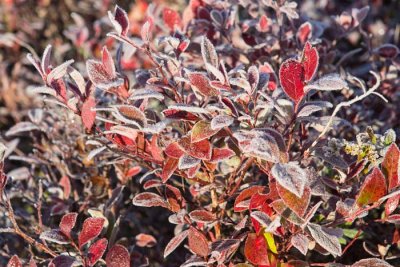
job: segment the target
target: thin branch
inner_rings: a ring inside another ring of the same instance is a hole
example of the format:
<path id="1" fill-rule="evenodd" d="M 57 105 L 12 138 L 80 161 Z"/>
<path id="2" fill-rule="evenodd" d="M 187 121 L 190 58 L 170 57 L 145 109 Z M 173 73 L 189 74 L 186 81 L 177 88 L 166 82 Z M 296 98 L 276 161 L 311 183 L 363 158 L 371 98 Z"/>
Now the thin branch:
<path id="1" fill-rule="evenodd" d="M 374 94 L 374 91 L 378 89 L 381 83 L 381 79 L 377 73 L 370 71 L 370 73 L 374 75 L 377 81 L 376 82 L 374 86 L 372 87 L 367 91 L 363 89 L 364 93 L 363 94 L 358 96 L 351 100 L 344 102 L 339 103 L 336 107 L 331 116 L 327 124 L 323 130 L 320 134 L 308 149 L 306 150 L 305 155 L 309 155 L 311 149 L 318 143 L 319 139 L 323 137 L 328 131 L 330 127 L 333 122 L 333 120 L 342 107 L 347 107 L 366 98 L 367 97 L 372 94 Z"/>

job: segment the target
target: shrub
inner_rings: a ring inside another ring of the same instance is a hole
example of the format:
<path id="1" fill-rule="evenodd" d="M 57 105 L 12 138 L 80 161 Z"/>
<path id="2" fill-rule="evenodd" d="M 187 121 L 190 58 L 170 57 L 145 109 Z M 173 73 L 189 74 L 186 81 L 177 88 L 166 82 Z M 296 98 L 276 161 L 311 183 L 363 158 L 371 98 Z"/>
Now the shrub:
<path id="1" fill-rule="evenodd" d="M 395 83 L 397 76 L 390 78 L 389 73 L 398 63 L 399 48 L 389 43 L 372 48 L 371 38 L 361 26 L 370 9 L 366 7 L 345 12 L 325 23 L 301 17 L 294 1 L 243 1 L 239 3 L 191 1 L 182 14 L 168 7 L 150 6 L 144 23 L 135 35 L 128 14 L 118 6 L 107 14 L 113 28 L 98 59 L 85 60 L 86 68 L 70 59 L 56 66 L 52 57 L 52 45 L 47 46 L 40 59 L 28 53 L 27 57 L 42 79 L 42 84 L 31 91 L 46 95 L 44 107 L 31 110 L 27 119 L 12 126 L 5 134 L 8 140 L 0 161 L 21 161 L 24 166 L 6 173 L 2 162 L 0 185 L 3 206 L 8 219 L 2 232 L 22 237 L 26 249 L 17 254 L 24 258 L 31 254 L 30 265 L 67 266 L 79 265 L 138 266 L 161 264 L 189 266 L 311 266 L 391 266 L 385 261 L 368 255 L 396 259 L 399 230 L 393 226 L 399 222 L 399 150 L 394 129 L 382 130 L 371 124 L 367 128 L 369 101 L 383 105 L 396 99 L 396 94 L 381 89 L 383 84 Z M 362 72 L 352 70 L 350 59 L 362 52 L 369 58 L 381 63 Z M 364 47 L 344 52 L 339 46 L 342 40 L 354 32 L 360 32 Z M 379 225 L 390 225 L 391 241 L 382 241 L 373 229 Z M 20 257 L 12 256 L 8 266 L 22 266 Z M 354 246 L 360 251 L 358 256 L 347 256 Z M 17 135 L 26 146 L 18 150 Z M 380 240 L 378 247 L 369 244 L 376 239 Z M 13 209 L 15 197 L 19 210 Z"/>

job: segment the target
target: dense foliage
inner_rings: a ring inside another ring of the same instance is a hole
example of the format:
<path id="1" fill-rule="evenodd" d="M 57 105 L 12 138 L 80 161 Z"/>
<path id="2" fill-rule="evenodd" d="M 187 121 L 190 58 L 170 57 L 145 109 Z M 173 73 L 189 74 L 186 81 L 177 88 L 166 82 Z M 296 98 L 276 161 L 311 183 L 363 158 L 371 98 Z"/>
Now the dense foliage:
<path id="1" fill-rule="evenodd" d="M 21 36 L 11 12 L 3 23 L 12 30 L 0 36 L 4 50 L 26 48 L 30 53 L 16 61 L 13 72 L 3 66 L 1 99 L 7 116 L 0 120 L 7 128 L 0 137 L 0 189 L 2 218 L 0 228 L 3 246 L 1 254 L 9 266 L 109 266 L 354 266 L 395 266 L 400 263 L 399 202 L 400 198 L 399 101 L 399 78 L 400 62 L 398 29 L 387 31 L 388 40 L 373 38 L 384 26 L 374 24 L 369 5 L 354 7 L 332 16 L 327 15 L 331 7 L 325 3 L 310 17 L 308 0 L 300 5 L 293 1 L 212 1 L 192 0 L 187 4 L 173 6 L 163 3 L 135 2 L 128 13 L 118 5 L 106 13 L 98 4 L 89 7 L 103 15 L 87 26 L 84 13 L 71 13 L 74 22 L 62 33 L 72 45 L 49 44 L 40 52 Z M 5 0 L 4 9 L 18 10 L 18 3 Z M 31 85 L 26 88 L 24 72 L 28 73 Z M 12 55 L 3 54 L 2 58 L 12 61 Z M 23 101 L 17 102 L 23 89 Z"/>

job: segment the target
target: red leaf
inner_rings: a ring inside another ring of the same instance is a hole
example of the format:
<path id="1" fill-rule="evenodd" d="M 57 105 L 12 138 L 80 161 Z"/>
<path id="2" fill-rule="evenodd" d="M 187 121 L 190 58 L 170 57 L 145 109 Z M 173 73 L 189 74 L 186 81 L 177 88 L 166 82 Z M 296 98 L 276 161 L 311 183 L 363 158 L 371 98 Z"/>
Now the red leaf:
<path id="1" fill-rule="evenodd" d="M 312 45 L 308 42 L 307 41 L 303 49 L 302 62 L 304 70 L 304 82 L 308 82 L 312 79 L 316 72 L 319 64 L 319 56 L 318 52 L 316 48 L 311 46 Z"/>
<path id="2" fill-rule="evenodd" d="M 170 178 L 177 168 L 178 166 L 179 160 L 171 157 L 166 160 L 162 170 L 161 178 L 164 184 Z"/>
<path id="3" fill-rule="evenodd" d="M 359 194 L 356 199 L 356 201 L 357 205 L 361 207 L 375 202 L 377 201 L 386 194 L 387 190 L 386 189 L 386 183 L 385 178 L 381 171 L 377 168 L 374 168 L 372 172 L 367 176 L 360 190 Z"/>
<path id="4" fill-rule="evenodd" d="M 190 218 L 193 220 L 193 221 L 203 223 L 212 222 L 216 220 L 216 215 L 208 211 L 204 210 L 195 210 L 189 213 Z"/>
<path id="5" fill-rule="evenodd" d="M 268 198 L 268 196 L 269 195 L 265 194 L 256 193 L 252 195 L 250 200 L 249 207 L 250 210 L 254 209 L 258 209 L 262 207 Z M 268 214 L 269 216 L 272 214 Z"/>
<path id="6" fill-rule="evenodd" d="M 312 31 L 312 26 L 310 22 L 304 22 L 299 28 L 297 32 L 297 37 L 302 44 L 303 44 L 311 37 Z"/>
<path id="7" fill-rule="evenodd" d="M 116 76 L 115 67 L 113 59 L 106 46 L 103 46 L 102 51 L 102 61 L 105 71 L 111 75 L 112 77 Z"/>
<path id="8" fill-rule="evenodd" d="M 163 161 L 164 159 L 162 153 L 162 151 L 158 144 L 158 135 L 153 135 L 151 138 L 150 147 L 149 149 L 151 154 L 154 159 L 154 160 L 159 161 Z"/>
<path id="9" fill-rule="evenodd" d="M 93 266 L 103 255 L 107 247 L 108 242 L 106 238 L 102 238 L 91 245 L 88 251 L 87 262 L 89 266 Z"/>
<path id="10" fill-rule="evenodd" d="M 109 251 L 106 256 L 106 261 L 107 267 L 130 267 L 130 255 L 128 251 L 124 246 L 117 244 L 112 247 Z"/>
<path id="11" fill-rule="evenodd" d="M 263 236 L 258 236 L 254 233 L 250 233 L 247 237 L 245 244 L 244 253 L 248 261 L 255 265 L 269 265 L 267 246 L 267 245 Z"/>
<path id="12" fill-rule="evenodd" d="M 86 129 L 89 130 L 92 128 L 95 122 L 96 115 L 96 111 L 91 109 L 96 106 L 96 104 L 95 99 L 92 97 L 88 97 L 83 104 L 82 107 L 81 115 L 82 121 Z"/>
<path id="13" fill-rule="evenodd" d="M 200 119 L 195 115 L 189 112 L 180 110 L 172 109 L 165 109 L 163 112 L 166 118 L 172 119 L 176 119 L 190 121 L 196 121 Z"/>
<path id="14" fill-rule="evenodd" d="M 22 267 L 22 264 L 18 256 L 16 255 L 15 255 L 11 257 L 7 264 L 7 267 Z"/>
<path id="15" fill-rule="evenodd" d="M 79 213 L 69 213 L 67 214 L 66 214 L 62 217 L 60 222 L 59 225 L 60 231 L 66 236 L 70 238 L 71 238 L 71 235 L 70 235 L 72 228 L 74 228 L 78 214 Z"/>
<path id="16" fill-rule="evenodd" d="M 262 193 L 265 189 L 265 187 L 263 186 L 252 186 L 252 187 L 244 189 L 237 197 L 235 200 L 234 206 L 234 210 L 235 212 L 239 212 L 247 210 L 249 206 L 250 202 L 250 200 L 246 207 L 242 202 L 246 201 L 244 200 L 249 200 L 254 194 L 258 193 Z"/>
<path id="17" fill-rule="evenodd" d="M 287 206 L 299 216 L 302 217 L 305 213 L 308 207 L 310 201 L 311 195 L 311 191 L 309 187 L 307 185 L 304 189 L 303 194 L 301 198 L 298 197 L 294 194 L 277 183 L 276 182 L 276 187 L 279 195 L 286 205 Z"/>
<path id="18" fill-rule="evenodd" d="M 185 136 L 180 139 L 178 143 L 183 150 L 188 154 L 193 157 L 198 159 L 209 160 L 211 159 L 212 150 L 211 149 L 211 145 L 209 141 L 207 140 L 203 140 L 199 142 L 193 143 L 191 141 L 189 136 Z"/>
<path id="19" fill-rule="evenodd" d="M 284 91 L 291 99 L 297 103 L 303 98 L 304 94 L 304 69 L 302 64 L 297 61 L 293 59 L 289 59 L 282 63 L 279 71 L 279 75 L 280 83 Z"/>
<path id="20" fill-rule="evenodd" d="M 232 150 L 228 148 L 214 148 L 212 151 L 212 156 L 210 162 L 216 163 L 219 162 L 226 160 L 234 156 L 235 154 L 236 153 Z"/>
<path id="21" fill-rule="evenodd" d="M 259 21 L 259 28 L 261 32 L 266 32 L 268 29 L 268 20 L 266 16 L 264 15 L 262 15 Z"/>
<path id="22" fill-rule="evenodd" d="M 139 234 L 135 237 L 136 241 L 136 245 L 140 247 L 153 247 L 157 242 L 155 238 L 151 235 L 140 233 L 142 234 Z"/>
<path id="23" fill-rule="evenodd" d="M 190 250 L 194 252 L 196 254 L 200 256 L 205 257 L 209 254 L 209 248 L 207 239 L 204 234 L 194 228 L 195 227 L 190 227 L 189 229 L 188 242 Z"/>
<path id="24" fill-rule="evenodd" d="M 169 8 L 164 8 L 163 13 L 163 20 L 165 24 L 169 27 L 171 31 L 174 31 L 175 29 L 175 25 L 177 25 L 179 26 L 181 22 L 181 20 L 180 16 L 178 12 Z"/>
<path id="25" fill-rule="evenodd" d="M 83 225 L 82 230 L 79 235 L 78 238 L 79 247 L 81 247 L 90 241 L 98 236 L 101 232 L 102 231 L 105 219 L 103 218 L 89 218 L 84 221 Z"/>
<path id="26" fill-rule="evenodd" d="M 188 76 L 189 79 L 191 84 L 202 94 L 206 96 L 216 96 L 220 94 L 220 92 L 216 89 L 210 85 L 210 81 L 209 80 L 204 74 L 198 73 L 189 73 Z"/>
<path id="27" fill-rule="evenodd" d="M 184 155 L 184 152 L 178 144 L 177 142 L 172 142 L 165 148 L 164 153 L 168 156 L 173 158 L 178 159 Z"/>
<path id="28" fill-rule="evenodd" d="M 399 177 L 400 154 L 400 151 L 396 144 L 393 143 L 389 148 L 386 153 L 383 160 L 382 165 L 382 170 L 386 177 L 388 181 L 388 190 L 390 191 L 394 188 L 400 184 Z"/>
<path id="29" fill-rule="evenodd" d="M 152 207 L 156 206 L 167 207 L 167 204 L 165 200 L 160 196 L 154 193 L 146 192 L 142 193 L 140 193 L 135 196 L 132 201 L 135 206 L 148 207 Z"/>
<path id="30" fill-rule="evenodd" d="M 184 240 L 188 235 L 189 231 L 187 230 L 185 230 L 177 235 L 171 239 L 165 248 L 164 253 L 164 258 L 166 257 L 176 249 Z"/>
<path id="31" fill-rule="evenodd" d="M 63 188 L 63 192 L 65 200 L 66 199 L 68 199 L 71 191 L 71 184 L 68 176 L 64 175 L 60 180 L 59 183 Z"/>

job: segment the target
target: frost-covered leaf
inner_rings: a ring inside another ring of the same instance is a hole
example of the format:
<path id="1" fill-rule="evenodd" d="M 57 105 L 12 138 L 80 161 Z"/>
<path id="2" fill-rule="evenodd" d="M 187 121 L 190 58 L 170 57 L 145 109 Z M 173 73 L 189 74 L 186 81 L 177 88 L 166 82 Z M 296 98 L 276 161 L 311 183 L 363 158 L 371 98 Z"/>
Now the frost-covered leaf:
<path id="1" fill-rule="evenodd" d="M 176 104 L 168 106 L 168 109 L 171 109 L 180 111 L 184 111 L 192 113 L 203 114 L 209 114 L 209 111 L 203 108 L 195 106 L 192 106 L 184 104 Z"/>
<path id="2" fill-rule="evenodd" d="M 299 233 L 294 235 L 293 235 L 291 239 L 291 244 L 296 248 L 304 255 L 306 255 L 308 250 L 309 243 L 309 239 L 304 235 Z"/>
<path id="3" fill-rule="evenodd" d="M 392 265 L 381 259 L 375 258 L 369 258 L 367 259 L 363 259 L 359 261 L 350 266 L 353 267 L 393 267 Z"/>
<path id="4" fill-rule="evenodd" d="M 274 210 L 284 218 L 290 222 L 296 225 L 302 225 L 304 224 L 304 220 L 301 218 L 288 207 L 285 204 L 282 199 L 277 199 L 279 200 L 276 200 L 270 204 Z"/>
<path id="5" fill-rule="evenodd" d="M 236 153 L 232 150 L 228 148 L 214 148 L 212 151 L 212 156 L 210 162 L 215 163 L 223 161 L 228 159 L 234 156 L 235 154 Z"/>
<path id="6" fill-rule="evenodd" d="M 325 108 L 330 108 L 333 106 L 330 102 L 324 101 L 310 101 L 300 107 L 297 117 L 305 117 L 309 116 L 314 113 L 322 110 Z"/>
<path id="7" fill-rule="evenodd" d="M 66 75 L 68 68 L 74 61 L 75 60 L 69 60 L 67 61 L 53 69 L 51 71 L 47 76 L 47 83 L 50 84 L 53 80 L 57 80 L 62 78 L 62 77 Z"/>
<path id="8" fill-rule="evenodd" d="M 389 146 L 389 147 L 384 157 L 382 164 L 382 170 L 386 177 L 388 181 L 388 190 L 391 190 L 400 184 L 399 176 L 400 172 L 400 151 L 396 144 L 394 143 Z"/>
<path id="9" fill-rule="evenodd" d="M 229 126 L 234 122 L 234 118 L 230 116 L 226 115 L 216 115 L 211 121 L 211 125 L 210 125 L 212 130 L 215 130 L 223 128 Z"/>
<path id="10" fill-rule="evenodd" d="M 132 201 L 133 205 L 143 207 L 153 207 L 157 206 L 166 207 L 168 206 L 166 201 L 160 196 L 154 193 L 148 192 L 142 192 L 144 193 L 140 193 L 135 196 Z"/>
<path id="11" fill-rule="evenodd" d="M 212 151 L 210 142 L 208 140 L 204 140 L 194 143 L 191 142 L 191 138 L 188 136 L 186 136 L 181 138 L 178 142 L 178 143 L 182 150 L 191 156 L 195 158 L 201 159 L 204 160 L 210 160 L 212 155 Z"/>
<path id="12" fill-rule="evenodd" d="M 264 265 L 269 266 L 269 259 L 268 255 L 267 246 L 265 239 L 262 235 L 258 236 L 254 233 L 250 233 L 247 237 L 245 244 L 244 251 L 245 256 L 248 261 L 255 265 Z"/>
<path id="13" fill-rule="evenodd" d="M 239 212 L 247 210 L 249 208 L 250 200 L 249 202 L 250 199 L 254 194 L 261 193 L 265 190 L 265 187 L 263 186 L 252 186 L 248 188 L 247 188 L 240 192 L 240 193 L 236 198 L 234 204 L 234 210 L 235 212 Z M 244 205 L 244 203 L 247 203 L 247 205 Z"/>
<path id="14" fill-rule="evenodd" d="M 107 248 L 108 240 L 105 238 L 101 238 L 103 239 L 100 239 L 91 245 L 89 249 L 88 248 L 87 261 L 89 266 L 94 266 L 99 259 L 101 259 L 104 253 Z"/>
<path id="15" fill-rule="evenodd" d="M 205 210 L 195 210 L 191 212 L 190 211 L 189 215 L 192 220 L 196 222 L 205 223 L 209 223 L 214 221 L 217 219 L 215 214 Z"/>
<path id="16" fill-rule="evenodd" d="M 199 231 L 193 227 L 189 227 L 188 240 L 188 244 L 191 251 L 200 256 L 205 257 L 209 254 L 209 248 L 207 239 L 204 234 Z"/>
<path id="17" fill-rule="evenodd" d="M 177 158 L 169 157 L 171 158 L 167 158 L 162 169 L 161 178 L 164 184 L 169 178 L 170 178 L 178 167 L 179 160 Z"/>
<path id="18" fill-rule="evenodd" d="M 78 238 L 79 247 L 81 247 L 95 238 L 101 233 L 105 220 L 104 218 L 88 218 L 84 221 L 81 232 L 79 233 Z"/>
<path id="19" fill-rule="evenodd" d="M 205 63 L 206 68 L 211 74 L 217 78 L 220 83 L 224 84 L 225 82 L 225 77 L 223 73 L 218 69 L 212 65 L 208 63 Z M 210 84 L 210 85 L 214 87 L 212 83 L 211 81 Z"/>
<path id="20" fill-rule="evenodd" d="M 92 97 L 88 97 L 83 104 L 82 107 L 81 115 L 82 121 L 86 129 L 89 130 L 92 128 L 95 122 L 96 116 L 96 111 L 91 108 L 95 108 L 96 104 L 95 99 Z"/>
<path id="21" fill-rule="evenodd" d="M 281 12 L 286 14 L 289 19 L 298 19 L 299 17 L 299 15 L 296 10 L 297 6 L 297 3 L 293 1 L 289 2 L 290 1 L 286 1 L 279 9 Z"/>
<path id="22" fill-rule="evenodd" d="M 356 200 L 357 205 L 360 207 L 373 203 L 377 201 L 382 197 L 386 195 L 387 189 L 386 181 L 384 176 L 378 168 L 374 168 L 372 171 L 365 179 L 357 197 Z"/>
<path id="23" fill-rule="evenodd" d="M 48 73 L 47 72 L 50 66 L 50 61 L 52 49 L 52 47 L 51 45 L 47 45 L 43 53 L 41 61 L 41 68 L 44 73 Z"/>
<path id="24" fill-rule="evenodd" d="M 151 33 L 150 31 L 153 25 L 153 19 L 149 17 L 148 19 L 143 25 L 141 29 L 141 37 L 143 41 L 143 42 L 148 43 L 150 39 L 150 35 Z"/>
<path id="25" fill-rule="evenodd" d="M 242 78 L 232 78 L 228 80 L 231 85 L 234 85 L 243 89 L 249 94 L 253 93 L 252 92 L 252 89 L 250 83 L 246 80 Z"/>
<path id="26" fill-rule="evenodd" d="M 164 252 L 164 258 L 166 257 L 174 251 L 186 238 L 188 236 L 189 230 L 184 230 L 186 231 L 183 231 L 171 239 L 167 245 L 166 246 Z"/>
<path id="27" fill-rule="evenodd" d="M 284 61 L 281 66 L 279 70 L 279 75 L 280 83 L 284 91 L 293 101 L 298 102 L 303 98 L 304 94 L 304 86 L 303 82 L 304 76 L 304 71 L 303 67 L 301 63 L 297 61 L 292 59 L 287 59 L 289 60 Z"/>
<path id="28" fill-rule="evenodd" d="M 75 258 L 70 256 L 64 255 L 61 255 L 57 256 L 53 259 L 51 261 L 49 265 L 49 267 L 70 267 L 75 266 L 73 265 L 77 263 L 76 262 Z"/>
<path id="29" fill-rule="evenodd" d="M 116 5 L 114 10 L 114 14 L 112 14 L 109 10 L 108 12 L 108 16 L 114 28 L 118 34 L 126 36 L 129 30 L 129 19 L 127 13 L 117 5 Z"/>
<path id="30" fill-rule="evenodd" d="M 258 222 L 264 227 L 269 227 L 269 226 L 271 223 L 272 222 L 270 217 L 265 213 L 261 211 L 255 211 L 251 212 L 250 216 Z"/>
<path id="31" fill-rule="evenodd" d="M 36 130 L 40 130 L 40 128 L 34 124 L 30 122 L 18 122 L 18 123 L 11 127 L 5 134 L 6 136 L 10 136 L 15 135 L 20 133 L 25 132 Z"/>
<path id="32" fill-rule="evenodd" d="M 310 222 L 307 226 L 311 234 L 311 235 L 319 245 L 325 249 L 330 253 L 336 257 L 336 256 L 340 256 L 342 253 L 341 245 L 340 245 L 338 237 L 329 233 L 324 228 L 319 225 L 311 223 Z"/>
<path id="33" fill-rule="evenodd" d="M 311 81 L 317 71 L 319 63 L 319 54 L 316 48 L 312 46 L 310 42 L 306 42 L 306 43 L 303 49 L 302 57 L 302 61 L 301 61 L 304 71 L 304 81 L 307 82 Z"/>
<path id="34" fill-rule="evenodd" d="M 86 83 L 81 73 L 75 69 L 71 67 L 68 68 L 68 73 L 75 82 L 75 83 L 78 87 L 79 91 L 82 96 L 85 95 L 86 91 Z"/>
<path id="35" fill-rule="evenodd" d="M 132 95 L 128 98 L 131 100 L 140 100 L 144 99 L 153 98 L 160 100 L 164 100 L 164 96 L 160 93 L 156 91 L 149 89 L 136 89 L 138 90 L 134 90 Z"/>
<path id="36" fill-rule="evenodd" d="M 118 105 L 120 106 L 116 106 L 113 108 L 117 111 L 112 113 L 114 117 L 123 122 L 129 124 L 135 125 L 139 127 L 140 128 L 146 127 L 147 125 L 147 119 L 144 113 L 138 108 L 134 106 L 124 105 Z"/>
<path id="37" fill-rule="evenodd" d="M 124 246 L 117 244 L 116 244 L 109 250 L 106 256 L 106 261 L 107 267 L 130 267 L 130 256 L 129 252 Z"/>
<path id="38" fill-rule="evenodd" d="M 89 78 L 92 82 L 95 85 L 99 88 L 105 90 L 122 85 L 124 81 L 122 78 L 118 78 L 115 71 L 115 67 L 114 62 L 107 48 L 103 46 L 102 55 L 102 60 L 101 62 L 94 60 L 86 60 L 86 68 Z"/>
<path id="39" fill-rule="evenodd" d="M 213 66 L 217 68 L 218 66 L 218 58 L 217 53 L 214 46 L 207 37 L 203 36 L 201 42 L 201 51 L 204 62 L 212 65 Z"/>
<path id="40" fill-rule="evenodd" d="M 310 202 L 311 194 L 311 189 L 307 186 L 304 188 L 302 196 L 300 197 L 285 188 L 279 184 L 277 184 L 276 186 L 279 195 L 286 205 L 287 206 L 298 215 L 298 216 L 303 217 L 307 209 Z"/>
<path id="41" fill-rule="evenodd" d="M 323 91 L 327 91 L 340 90 L 346 87 L 347 87 L 347 82 L 341 78 L 338 74 L 328 74 L 330 75 L 326 75 L 315 81 L 306 86 L 306 90 L 314 89 Z"/>
<path id="42" fill-rule="evenodd" d="M 200 159 L 195 158 L 188 155 L 184 155 L 179 159 L 178 164 L 178 169 L 181 170 L 188 169 L 198 165 L 201 161 Z"/>
<path id="43" fill-rule="evenodd" d="M 198 142 L 202 140 L 207 139 L 212 136 L 216 134 L 220 129 L 212 129 L 211 125 L 209 122 L 203 121 L 198 121 L 193 127 L 191 131 L 191 142 Z"/>
<path id="44" fill-rule="evenodd" d="M 39 238 L 47 241 L 52 242 L 59 244 L 68 244 L 69 242 L 68 238 L 59 230 L 57 229 L 50 229 L 52 230 L 45 231 L 41 233 Z"/>
<path id="45" fill-rule="evenodd" d="M 251 95 L 258 86 L 260 79 L 260 75 L 259 71 L 257 67 L 253 65 L 248 70 L 248 79 L 249 83 L 251 86 L 251 91 L 250 93 Z"/>
<path id="46" fill-rule="evenodd" d="M 289 162 L 284 164 L 278 163 L 273 166 L 270 172 L 280 185 L 294 194 L 301 199 L 306 183 L 306 173 L 300 166 L 293 162 Z"/>
<path id="47" fill-rule="evenodd" d="M 298 29 L 296 36 L 300 42 L 301 43 L 303 44 L 304 43 L 311 38 L 312 34 L 312 24 L 309 22 L 307 21 L 301 25 Z"/>
<path id="48" fill-rule="evenodd" d="M 204 74 L 200 73 L 193 72 L 188 74 L 188 77 L 191 84 L 194 88 L 194 89 L 198 91 L 205 96 L 216 96 L 220 94 L 219 90 L 210 85 L 210 81 Z"/>
<path id="49" fill-rule="evenodd" d="M 66 236 L 70 238 L 71 236 L 71 231 L 74 226 L 75 226 L 78 214 L 76 213 L 67 213 L 62 217 L 60 222 L 59 225 L 60 231 Z"/>

